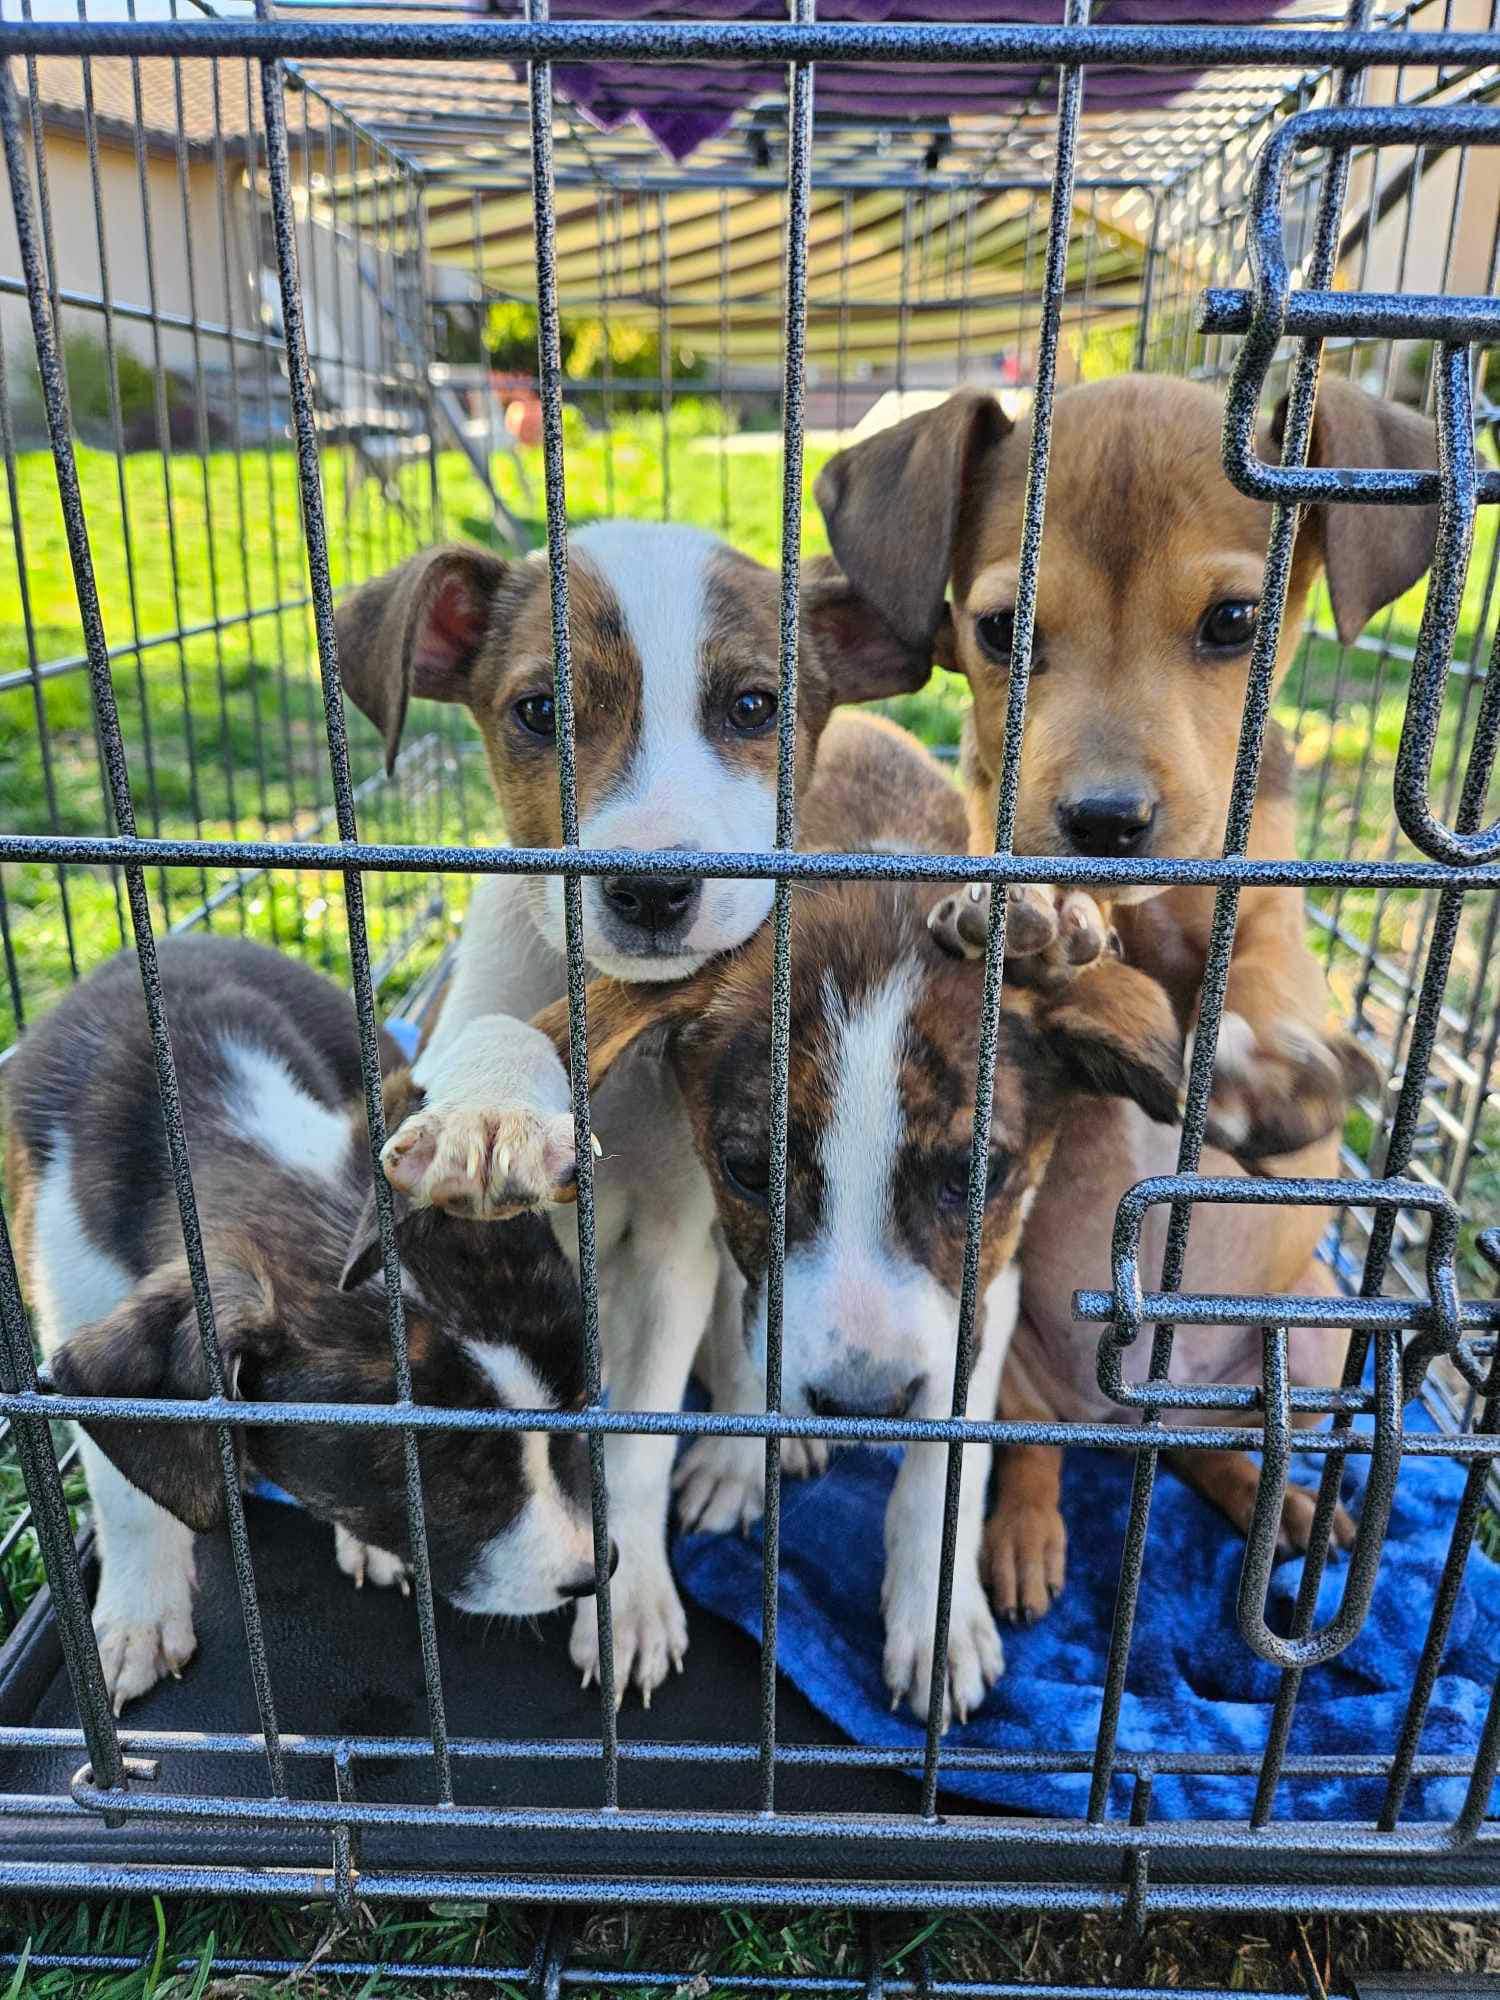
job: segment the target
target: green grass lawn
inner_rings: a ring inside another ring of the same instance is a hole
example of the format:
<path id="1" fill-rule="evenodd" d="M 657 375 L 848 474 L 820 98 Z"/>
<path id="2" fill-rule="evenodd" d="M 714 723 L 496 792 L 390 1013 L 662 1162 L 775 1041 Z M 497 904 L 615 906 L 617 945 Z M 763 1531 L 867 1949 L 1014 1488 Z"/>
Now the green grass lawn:
<path id="1" fill-rule="evenodd" d="M 292 454 L 285 450 L 172 458 L 143 453 L 124 460 L 81 448 L 79 469 L 140 830 L 234 838 L 304 833 L 331 802 Z M 1285 686 L 1277 714 L 1297 737 L 1306 850 L 1326 856 L 1383 852 L 1390 832 L 1389 771 L 1400 729 L 1406 673 L 1400 663 L 1314 641 Z M 109 832 L 86 675 L 76 669 L 0 692 L 0 824 L 13 831 Z M 96 870 L 7 869 L 4 908 L 27 1011 L 121 942 L 119 886 Z M 77 660 L 84 645 L 49 456 L 31 452 L 18 462 L 26 599 L 14 564 L 0 578 L 0 672 Z M 762 560 L 775 562 L 780 538 L 780 463 L 774 450 L 720 452 L 696 405 L 684 405 L 674 426 L 668 464 L 672 515 L 710 525 Z M 428 472 L 408 467 L 397 506 L 354 480 L 348 454 L 331 450 L 324 465 L 330 551 L 336 588 L 398 559 L 426 535 Z M 659 515 L 664 503 L 660 422 L 641 417 L 602 435 L 573 426 L 567 473 L 570 516 Z M 337 933 L 327 885 L 302 878 L 235 899 L 223 918 L 279 939 L 301 939 L 308 921 Z M 955 742 L 963 709 L 962 684 L 939 673 L 925 693 L 892 707 L 930 741 Z M 438 462 L 448 531 L 483 539 L 492 533 L 477 482 L 456 452 Z M 176 870 L 154 883 L 161 917 L 177 919 L 229 879 Z M 522 514 L 541 510 L 540 453 L 527 452 L 528 493 L 505 456 L 496 463 L 501 489 Z M 362 826 L 371 837 L 401 838 L 404 800 L 398 789 L 364 804 Z M 810 491 L 827 449 L 808 450 L 803 545 L 810 555 L 826 547 Z M 459 837 L 459 800 L 444 797 L 422 825 L 424 838 Z M 1494 523 L 1487 512 L 1465 619 L 1472 627 L 1492 550 Z M 380 768 L 373 731 L 352 717 L 357 779 Z M 1411 899 L 1395 899 L 1384 909 L 1381 944 L 1398 949 Z M 1392 641 L 1413 640 L 1421 593 L 1414 593 L 1391 614 Z M 493 832 L 494 816 L 479 781 L 461 803 Z M 0 1048 L 17 1029 L 12 995 L 0 981 Z M 1452 759 L 1453 701 L 1438 772 Z M 377 950 L 392 939 L 377 920 Z M 451 733 L 460 719 L 434 711 Z M 1372 773 L 1360 779 L 1373 738 Z M 1349 922 L 1365 922 L 1355 898 Z"/>
<path id="2" fill-rule="evenodd" d="M 79 451 L 79 468 L 141 830 L 244 838 L 308 832 L 331 802 L 292 457 L 287 450 L 162 460 Z M 262 1978 L 212 1978 L 210 1953 L 524 1965 L 533 1940 L 526 1916 L 473 1905 L 386 1911 L 340 1936 L 326 1911 L 188 1901 L 170 1905 L 16 1906 L 12 1934 L 40 1951 L 110 1950 L 144 1959 L 144 1969 L 83 1979 L 64 1971 L 0 1975 L 0 1995 L 161 1996 L 246 1995 L 285 1990 Z M 1139 1947 L 1110 1923 L 1018 1919 L 892 1928 L 887 1968 L 910 1970 L 918 1942 L 930 1943 L 934 1975 L 1286 1986 L 1285 1940 L 1272 1928 L 1155 1924 Z M 1385 854 L 1391 839 L 1390 771 L 1402 718 L 1405 666 L 1311 640 L 1276 709 L 1297 744 L 1304 849 L 1325 856 Z M 863 1934 L 845 1919 L 725 1915 L 720 1919 L 594 1917 L 584 1929 L 582 1957 L 684 1968 L 693 1998 L 751 1972 L 842 1974 L 862 1968 Z M 106 833 L 86 676 L 68 671 L 0 694 L 0 824 L 7 829 Z M 6 868 L 3 914 L 28 1016 L 122 942 L 120 890 L 104 871 Z M 18 463 L 27 604 L 14 567 L 0 575 L 0 673 L 70 659 L 83 644 L 49 457 L 27 453 Z M 719 451 L 700 411 L 685 405 L 675 417 L 666 469 L 673 518 L 702 522 L 769 563 L 780 547 L 780 462 L 774 450 Z M 477 758 L 457 755 L 463 718 L 443 712 L 438 733 L 392 787 L 374 786 L 359 808 L 366 837 L 433 841 L 499 833 Z M 393 506 L 332 450 L 324 464 L 335 585 L 399 559 L 425 532 L 428 469 L 409 468 Z M 625 420 L 607 438 L 572 427 L 568 463 L 569 517 L 661 516 L 665 497 L 659 420 Z M 214 921 L 294 946 L 342 975 L 346 944 L 337 877 L 256 878 L 225 902 Z M 1493 1940 L 1473 1926 L 1409 1926 L 1400 1932 L 1352 1921 L 1314 1934 L 1335 1981 L 1368 1964 L 1417 1962 L 1466 1970 L 1500 1970 Z M 394 997 L 448 936 L 463 884 L 410 877 L 368 882 L 375 954 L 400 957 L 385 994 Z M 1347 895 L 1338 910 L 1347 932 L 1400 960 L 1420 938 L 1421 900 Z M 488 539 L 480 489 L 459 454 L 442 454 L 437 468 L 448 531 Z M 895 710 L 933 743 L 955 742 L 963 708 L 960 683 L 941 677 Z M 158 919 L 177 922 L 232 878 L 178 870 L 151 882 Z M 541 455 L 527 452 L 528 494 L 508 458 L 496 463 L 500 489 L 541 538 Z M 6 1562 L 6 1583 L 22 1602 L 41 1580 L 34 1545 L 24 1535 Z M 1466 600 L 1466 631 L 1476 624 L 1496 530 L 1488 510 Z M 1488 973 L 1470 936 L 1459 954 L 1453 997 L 1483 990 Z M 373 730 L 352 718 L 356 781 L 373 780 L 381 764 Z M 21 1501 L 14 1460 L 0 1450 L 0 1530 Z M 1388 631 L 1397 646 L 1414 640 L 1420 592 L 1393 611 Z M 1497 1168 L 1481 1160 L 1470 1183 L 1480 1209 L 1493 1214 Z M 1340 945 L 1329 969 L 1347 1004 L 1359 954 Z M 7 981 L 0 977 L 0 1048 L 18 1024 Z M 810 497 L 803 512 L 806 553 L 825 547 Z M 1451 701 L 1438 776 L 1452 763 L 1456 701 Z M 314 1971 L 296 1984 L 298 1995 L 335 1991 Z M 808 450 L 807 493 L 827 451 Z"/>

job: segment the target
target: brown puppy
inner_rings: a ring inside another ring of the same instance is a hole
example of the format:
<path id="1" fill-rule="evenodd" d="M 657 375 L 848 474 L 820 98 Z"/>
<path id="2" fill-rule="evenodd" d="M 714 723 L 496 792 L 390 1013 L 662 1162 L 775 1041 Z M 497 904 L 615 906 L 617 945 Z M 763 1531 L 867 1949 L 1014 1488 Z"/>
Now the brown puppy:
<path id="1" fill-rule="evenodd" d="M 1221 403 L 1209 389 L 1165 378 L 1127 377 L 1070 391 L 1057 399 L 1015 842 L 1019 853 L 1207 857 L 1220 849 L 1260 596 L 1270 511 L 1231 488 L 1220 461 Z M 967 675 L 974 697 L 963 746 L 973 848 L 991 847 L 1003 737 L 1030 429 L 1012 426 L 991 397 L 966 391 L 832 459 L 817 487 L 838 562 L 898 633 Z M 1323 978 L 1305 943 L 1301 892 L 1255 888 L 1242 894 L 1208 1133 L 1237 1158 L 1295 1172 L 1332 1173 L 1347 1090 L 1366 1068 L 1350 1039 L 1327 1032 Z M 1107 1281 L 1110 1226 L 1120 1193 L 1141 1176 L 1175 1168 L 1175 1146 L 1123 1105 L 1063 1133 L 1029 1234 L 1022 1314 L 1003 1396 L 1007 1414 L 1118 1415 L 1093 1383 L 1093 1340 L 1071 1324 L 1071 1290 Z M 1434 510 L 1391 508 L 1308 510 L 1297 542 L 1278 667 L 1290 664 L 1311 585 L 1323 571 L 1343 640 L 1421 576 L 1432 556 Z M 1329 1290 L 1312 1256 L 1323 1223 L 1318 1213 L 1217 1209 L 1196 1217 L 1185 1282 L 1208 1290 Z M 1001 1610 L 1036 1615 L 1062 1581 L 1061 1519 L 1056 1514 L 1057 1454 L 1010 1454 L 991 1531 L 992 1581 Z M 1195 1018 L 1213 909 L 1212 890 L 1128 888 L 1110 899 L 1127 957 L 1164 981 L 1188 1027 Z M 1321 387 L 1310 456 L 1324 464 L 1432 465 L 1433 429 L 1423 418 L 1331 378 Z M 1288 857 L 1296 850 L 1290 756 L 1271 727 L 1248 847 L 1253 857 Z M 1218 1333 L 1179 1337 L 1180 1369 L 1208 1380 L 1259 1380 L 1259 1338 Z M 1244 1526 L 1254 1499 L 1255 1467 L 1237 1454 L 1195 1455 L 1180 1468 Z M 942 902 L 941 931 L 956 949 L 982 947 L 985 902 L 955 897 Z M 1326 1381 L 1337 1361 L 1331 1336 L 1302 1334 L 1293 1361 L 1299 1380 Z M 1310 1505 L 1293 1493 L 1284 1516 L 1288 1537 L 1305 1542 Z M 1159 1270 L 1161 1230 L 1146 1232 L 1146 1271 Z M 1277 411 L 1261 447 L 1274 458 L 1283 412 Z M 1204 1172 L 1236 1170 L 1210 1146 Z"/>

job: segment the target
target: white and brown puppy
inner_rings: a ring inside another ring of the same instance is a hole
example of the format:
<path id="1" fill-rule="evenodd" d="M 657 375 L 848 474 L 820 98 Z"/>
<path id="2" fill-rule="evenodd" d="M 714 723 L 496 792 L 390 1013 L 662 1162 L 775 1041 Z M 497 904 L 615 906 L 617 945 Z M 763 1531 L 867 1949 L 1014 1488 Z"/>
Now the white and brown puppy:
<path id="1" fill-rule="evenodd" d="M 335 986 L 302 965 L 245 941 L 187 937 L 162 942 L 161 970 L 221 1352 L 230 1393 L 250 1411 L 257 1402 L 392 1402 L 395 1384 L 352 1007 Z M 123 954 L 86 980 L 22 1040 L 8 1076 L 8 1177 L 24 1281 L 53 1383 L 67 1394 L 193 1399 L 209 1394 L 135 958 Z M 575 1280 L 545 1220 L 537 1215 L 486 1227 L 398 1203 L 397 1231 L 414 1393 L 420 1403 L 479 1409 L 571 1407 L 582 1398 L 581 1315 Z M 107 1685 L 118 1710 L 193 1655 L 194 1537 L 224 1520 L 221 1456 L 209 1427 L 90 1421 L 82 1445 L 102 1563 L 94 1618 Z M 541 1614 L 594 1589 L 586 1446 L 579 1436 L 425 1432 L 419 1442 L 434 1585 L 459 1607 L 486 1614 Z M 408 1543 L 402 1440 L 395 1431 L 254 1427 L 234 1431 L 243 1477 L 265 1476 L 334 1526 L 337 1563 L 357 1581 L 406 1586 Z M 385 1046 L 387 1117 L 398 1120 L 421 1103 L 392 1043 Z M 512 1045 L 541 1039 L 514 1023 Z"/>
<path id="2" fill-rule="evenodd" d="M 981 969 L 948 956 L 926 925 L 933 892 L 919 884 L 846 883 L 799 888 L 794 896 L 783 1405 L 790 1414 L 831 1417 L 937 1417 L 951 1414 L 982 988 Z M 1017 1244 L 1065 1106 L 1076 1093 L 1127 1093 L 1158 1117 L 1173 1116 L 1180 1079 L 1180 1036 L 1163 990 L 1105 953 L 1105 928 L 1088 897 L 1018 896 L 1011 935 L 1017 949 L 1001 1012 L 979 1281 L 978 1348 L 967 1409 L 991 1411 L 1018 1304 Z M 675 987 L 599 980 L 589 987 L 590 1082 L 600 1083 L 644 1041 L 663 1050 L 680 1087 L 725 1236 L 744 1282 L 739 1339 L 739 1407 L 765 1408 L 772 927 L 766 924 L 746 946 Z M 873 718 L 844 716 L 829 727 L 802 817 L 807 845 L 951 852 L 963 842 L 964 805 L 938 765 L 907 734 Z M 908 1447 L 886 1518 L 885 1672 L 893 1697 L 927 1713 L 946 1468 L 945 1448 Z M 979 1553 L 989 1448 L 967 1447 L 945 1690 L 952 1713 L 971 1713 L 1002 1668 L 1001 1648 L 980 1578 Z M 690 1513 L 748 1520 L 760 1509 L 762 1444 L 752 1440 L 710 1460 L 699 1442 L 684 1457 Z M 566 1009 L 554 1006 L 536 1022 L 566 1053 Z"/>
<path id="3" fill-rule="evenodd" d="M 594 849 L 766 851 L 774 842 L 780 585 L 775 574 L 693 527 L 606 522 L 570 537 L 570 621 L 581 843 Z M 464 703 L 475 716 L 509 839 L 544 848 L 561 843 L 548 574 L 543 560 L 505 561 L 471 547 L 430 550 L 356 593 L 339 614 L 343 684 L 396 754 L 411 697 Z M 737 1280 L 716 1238 L 712 1192 L 696 1158 L 672 1073 L 650 1052 L 618 1066 L 595 1110 L 609 1157 L 597 1205 L 606 1366 L 615 1408 L 676 1410 L 717 1295 L 721 1314 L 737 1320 Z M 473 1024 L 499 1015 L 527 1019 L 565 992 L 563 898 L 558 878 L 491 877 L 476 889 L 438 1021 L 414 1070 L 437 1114 L 390 1172 L 403 1189 L 431 1200 L 457 1163 L 460 1185 L 476 1147 L 488 1177 L 487 1199 L 501 1207 L 566 1197 L 574 1167 L 566 1091 L 547 1104 L 532 1146 L 495 1140 L 515 1102 L 516 1075 L 497 1076 Z M 753 933 L 772 905 L 769 881 L 698 882 L 685 872 L 665 878 L 588 878 L 583 893 L 586 950 L 593 971 L 635 981 L 679 980 Z M 611 1437 L 606 1466 L 622 1554 L 612 1602 L 618 1685 L 651 1693 L 686 1650 L 686 1624 L 665 1556 L 672 1440 Z M 931 671 L 926 651 L 905 647 L 840 577 L 812 565 L 801 592 L 797 729 L 799 786 L 808 782 L 820 733 L 835 705 L 919 687 Z M 597 1620 L 593 1606 L 580 1606 L 572 1653 L 586 1680 L 598 1669 Z M 576 1257 L 576 1233 L 563 1213 L 558 1232 Z"/>

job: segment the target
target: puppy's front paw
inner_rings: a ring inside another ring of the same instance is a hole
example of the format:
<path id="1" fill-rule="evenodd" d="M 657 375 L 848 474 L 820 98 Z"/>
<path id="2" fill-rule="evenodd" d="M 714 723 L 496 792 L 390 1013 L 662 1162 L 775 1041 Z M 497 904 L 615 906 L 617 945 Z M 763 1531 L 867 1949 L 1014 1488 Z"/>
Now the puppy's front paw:
<path id="1" fill-rule="evenodd" d="M 127 1703 L 149 1692 L 158 1682 L 169 1676 L 177 1678 L 197 1649 L 189 1599 L 167 1603 L 153 1611 L 105 1605 L 95 1607 L 94 1624 L 107 1691 L 117 1717 Z"/>
<path id="2" fill-rule="evenodd" d="M 1277 1535 L 1277 1554 L 1281 1557 L 1306 1553 L 1310 1547 L 1317 1502 L 1316 1491 L 1289 1481 L 1284 1493 Z M 1243 1536 L 1249 1534 L 1259 1482 L 1259 1471 L 1248 1460 L 1238 1460 L 1224 1478 L 1214 1484 L 1209 1493 Z M 1353 1546 L 1358 1528 L 1353 1518 L 1341 1503 L 1335 1503 L 1329 1534 L 1330 1547 L 1348 1550 Z"/>
<path id="3" fill-rule="evenodd" d="M 679 1522 L 686 1531 L 713 1533 L 746 1532 L 765 1512 L 765 1446 L 762 1438 L 705 1436 L 695 1440 L 682 1456 L 674 1474 Z"/>
<path id="4" fill-rule="evenodd" d="M 1055 1504 L 1021 1497 L 1007 1498 L 1003 1486 L 998 1503 L 986 1526 L 982 1562 L 995 1614 L 1009 1622 L 1032 1624 L 1045 1614 L 1064 1587 L 1066 1554 L 1066 1531 L 1062 1517 Z"/>
<path id="5" fill-rule="evenodd" d="M 1238 1012 L 1226 1011 L 1221 1021 L 1207 1128 L 1208 1140 L 1245 1164 L 1299 1151 L 1340 1128 L 1352 1095 L 1377 1086 L 1380 1072 L 1354 1038 L 1341 1033 L 1319 1034 L 1301 1021 L 1286 1016 L 1259 1028 Z"/>
<path id="6" fill-rule="evenodd" d="M 955 1717 L 961 1722 L 977 1711 L 1004 1669 L 1003 1646 L 977 1573 L 962 1571 L 955 1577 L 950 1616 L 942 1717 L 944 1731 Z M 885 1627 L 884 1674 L 893 1710 L 905 1703 L 920 1720 L 926 1722 L 934 1667 L 934 1629 L 937 1592 L 928 1584 L 892 1579 L 888 1569 L 883 1595 Z"/>
<path id="7" fill-rule="evenodd" d="M 409 1571 L 403 1559 L 387 1551 L 360 1540 L 341 1526 L 335 1524 L 335 1557 L 339 1569 L 351 1579 L 358 1590 L 368 1582 L 378 1588 L 398 1588 L 403 1597 L 410 1595 Z"/>
<path id="8" fill-rule="evenodd" d="M 617 1710 L 632 1684 L 640 1690 L 643 1706 L 649 1708 L 653 1693 L 672 1671 L 681 1672 L 688 1644 L 686 1618 L 663 1552 L 633 1559 L 624 1551 L 611 1590 L 615 1697 Z M 579 1602 L 570 1641 L 570 1655 L 586 1689 L 599 1679 L 599 1631 L 597 1599 L 590 1597 Z"/>
<path id="9" fill-rule="evenodd" d="M 1120 946 L 1099 905 L 1084 891 L 1010 884 L 1006 891 L 1006 975 L 1019 974 L 1028 985 L 1053 985 L 1069 981 L 1078 970 Z M 992 894 L 989 884 L 973 884 L 936 904 L 927 923 L 937 943 L 953 957 L 979 959 L 985 954 Z"/>
<path id="10" fill-rule="evenodd" d="M 943 898 L 929 913 L 928 927 L 937 942 L 952 958 L 977 959 L 985 954 L 992 894 L 990 885 L 975 883 Z"/>
<path id="11" fill-rule="evenodd" d="M 829 1460 L 829 1440 L 819 1437 L 783 1438 L 781 1450 L 781 1466 L 783 1477 L 800 1479 L 818 1476 L 826 1470 Z"/>
<path id="12" fill-rule="evenodd" d="M 576 1199 L 576 1161 L 574 1128 L 571 1116 L 519 1109 L 427 1107 L 407 1118 L 387 1140 L 380 1159 L 390 1185 L 419 1207 L 436 1207 L 470 1221 L 499 1221 L 545 1204 Z"/>
<path id="13" fill-rule="evenodd" d="M 685 1530 L 711 1533 L 746 1532 L 763 1516 L 765 1501 L 765 1440 L 742 1437 L 701 1437 L 682 1456 L 674 1475 L 679 1522 Z M 826 1468 L 827 1440 L 789 1438 L 782 1441 L 781 1466 L 783 1479 L 814 1476 Z"/>
<path id="14" fill-rule="evenodd" d="M 1306 1553 L 1310 1547 L 1317 1497 L 1315 1491 L 1289 1482 L 1284 1496 L 1281 1522 L 1278 1534 L 1278 1552 L 1284 1555 Z M 1357 1524 L 1341 1503 L 1335 1503 L 1330 1529 L 1330 1545 L 1347 1551 L 1353 1547 L 1357 1532 Z"/>

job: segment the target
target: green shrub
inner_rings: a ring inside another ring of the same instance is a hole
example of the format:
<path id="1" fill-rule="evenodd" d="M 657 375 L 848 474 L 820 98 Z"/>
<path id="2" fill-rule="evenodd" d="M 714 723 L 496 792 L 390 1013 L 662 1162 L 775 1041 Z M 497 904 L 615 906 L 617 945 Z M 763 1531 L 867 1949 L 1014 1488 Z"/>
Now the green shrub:
<path id="1" fill-rule="evenodd" d="M 611 394 L 611 413 L 657 408 L 660 393 L 656 385 L 663 376 L 663 349 L 657 329 L 636 319 L 613 317 L 607 324 L 599 317 L 563 315 L 560 326 L 560 342 L 564 376 L 570 380 L 602 381 L 607 374 L 616 386 Z M 538 324 L 534 306 L 509 299 L 492 304 L 486 317 L 483 339 L 490 367 L 499 372 L 536 375 Z M 675 386 L 699 382 L 707 375 L 707 361 L 691 348 L 669 342 L 670 375 Z M 630 390 L 632 380 L 652 385 L 636 393 Z"/>
<path id="2" fill-rule="evenodd" d="M 108 449 L 114 444 L 108 349 L 99 337 L 80 332 L 64 339 L 64 359 L 73 429 L 83 441 Z M 116 345 L 115 378 L 121 436 L 127 452 L 157 448 L 159 439 L 155 370 L 128 347 Z M 167 432 L 170 449 L 193 448 L 197 443 L 196 406 L 191 384 L 177 372 L 164 371 Z M 15 397 L 15 422 L 23 437 L 45 431 L 44 407 L 35 354 L 28 346 Z M 209 443 L 222 442 L 223 426 L 210 415 Z"/>

